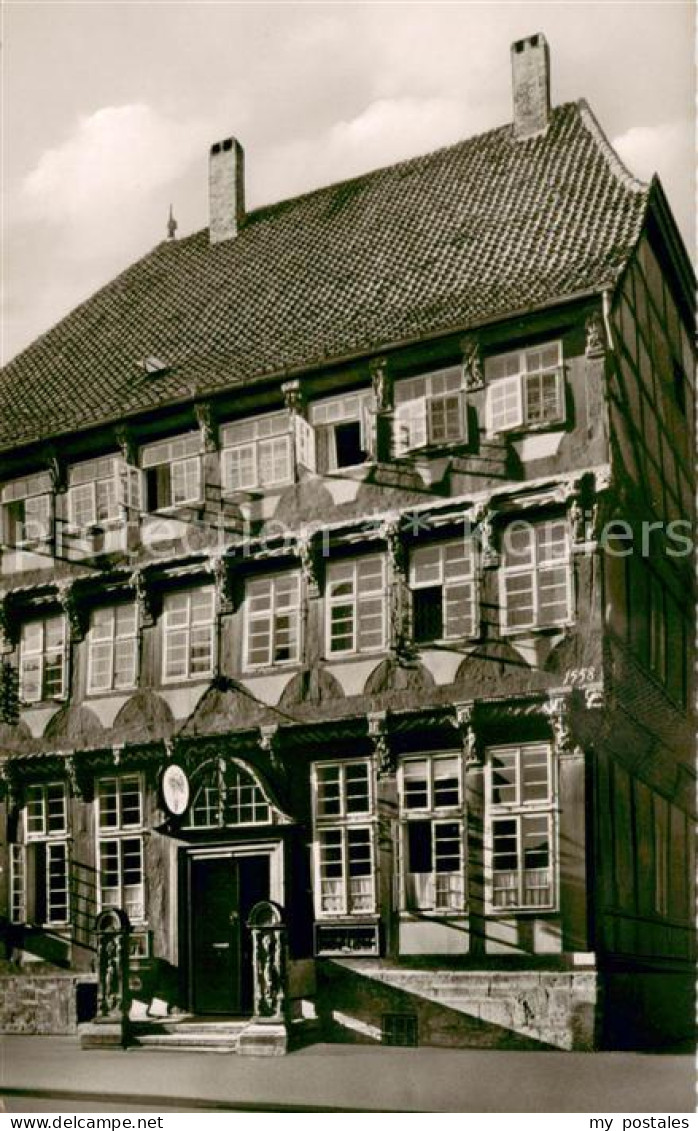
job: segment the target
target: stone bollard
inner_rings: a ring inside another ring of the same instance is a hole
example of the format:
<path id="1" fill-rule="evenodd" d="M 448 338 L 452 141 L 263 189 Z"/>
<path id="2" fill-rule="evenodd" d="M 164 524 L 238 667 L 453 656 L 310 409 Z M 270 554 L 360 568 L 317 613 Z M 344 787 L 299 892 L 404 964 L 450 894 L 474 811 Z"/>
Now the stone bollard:
<path id="1" fill-rule="evenodd" d="M 252 933 L 254 986 L 253 991 L 253 1016 L 251 1022 L 239 1037 L 238 1051 L 240 1055 L 274 1056 L 286 1054 L 288 1047 L 288 1028 L 287 938 L 282 909 L 277 904 L 267 900 L 257 903 L 252 909 L 247 924 Z"/>
<path id="2" fill-rule="evenodd" d="M 81 1048 L 112 1047 L 127 1047 L 129 1035 L 129 1012 L 130 1006 L 129 977 L 130 939 L 131 927 L 127 914 L 119 908 L 104 909 L 96 918 L 94 929 L 97 939 L 98 965 L 98 986 L 97 1015 L 93 1021 L 81 1029 Z"/>

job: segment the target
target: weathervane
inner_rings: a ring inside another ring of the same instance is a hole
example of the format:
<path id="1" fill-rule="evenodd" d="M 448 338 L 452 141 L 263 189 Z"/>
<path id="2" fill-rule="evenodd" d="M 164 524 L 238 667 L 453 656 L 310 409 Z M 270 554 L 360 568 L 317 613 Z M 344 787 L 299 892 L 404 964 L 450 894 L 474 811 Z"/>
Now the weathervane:
<path id="1" fill-rule="evenodd" d="M 170 203 L 168 222 L 167 220 L 167 230 L 169 239 L 175 239 L 178 224 L 173 214 L 173 207 Z"/>

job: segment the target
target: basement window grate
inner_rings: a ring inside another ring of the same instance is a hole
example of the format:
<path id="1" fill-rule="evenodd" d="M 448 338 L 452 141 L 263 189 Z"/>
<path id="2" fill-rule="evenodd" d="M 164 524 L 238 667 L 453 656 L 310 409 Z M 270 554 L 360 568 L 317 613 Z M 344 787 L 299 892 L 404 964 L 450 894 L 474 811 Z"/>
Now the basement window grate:
<path id="1" fill-rule="evenodd" d="M 415 1014 L 407 1013 L 387 1013 L 382 1015 L 381 1030 L 381 1044 L 389 1046 L 418 1047 L 418 1019 Z"/>

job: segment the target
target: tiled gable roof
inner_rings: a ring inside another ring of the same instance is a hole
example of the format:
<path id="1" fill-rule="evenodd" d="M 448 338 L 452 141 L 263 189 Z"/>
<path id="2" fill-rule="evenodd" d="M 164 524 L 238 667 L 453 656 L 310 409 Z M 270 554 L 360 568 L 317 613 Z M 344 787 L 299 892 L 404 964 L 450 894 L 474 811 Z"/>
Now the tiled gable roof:
<path id="1" fill-rule="evenodd" d="M 425 335 L 459 329 L 608 285 L 621 270 L 640 233 L 649 191 L 624 170 L 583 101 L 556 108 L 546 134 L 519 142 L 508 125 L 442 150 L 249 213 L 237 238 L 210 247 L 207 229 L 181 240 L 163 242 L 13 359 L 0 375 L 0 447 L 110 420 L 202 392 L 380 349 Z M 147 375 L 138 362 L 149 354 L 166 359 L 171 369 L 157 376 Z"/>

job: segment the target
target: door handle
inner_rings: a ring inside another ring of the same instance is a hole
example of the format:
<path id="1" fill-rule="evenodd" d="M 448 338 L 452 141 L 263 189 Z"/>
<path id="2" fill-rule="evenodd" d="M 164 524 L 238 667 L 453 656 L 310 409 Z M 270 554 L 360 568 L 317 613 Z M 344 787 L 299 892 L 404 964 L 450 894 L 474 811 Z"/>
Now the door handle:
<path id="1" fill-rule="evenodd" d="M 226 942 L 219 942 L 217 943 L 212 943 L 211 945 L 212 949 L 217 949 L 221 950 L 230 948 L 230 943 Z"/>

